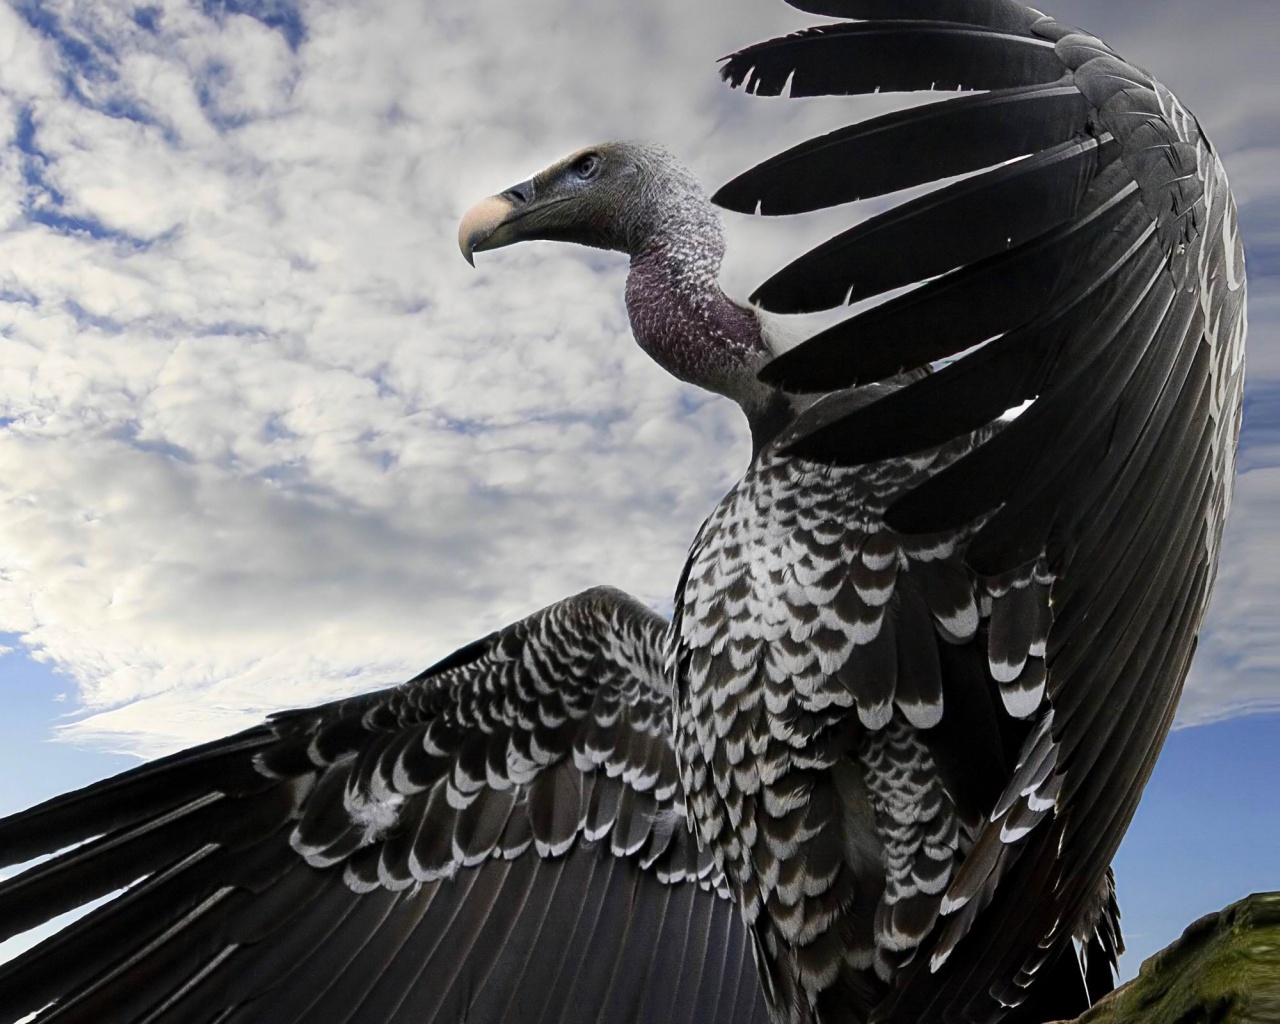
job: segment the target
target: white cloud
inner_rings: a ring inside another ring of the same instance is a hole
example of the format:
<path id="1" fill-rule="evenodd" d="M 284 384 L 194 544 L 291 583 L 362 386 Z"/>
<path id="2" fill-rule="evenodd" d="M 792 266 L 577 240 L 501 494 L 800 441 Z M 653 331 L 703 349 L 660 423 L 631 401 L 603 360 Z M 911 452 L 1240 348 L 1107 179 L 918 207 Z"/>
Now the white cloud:
<path id="1" fill-rule="evenodd" d="M 661 138 L 713 185 L 784 145 L 884 106 L 882 99 L 791 104 L 732 95 L 716 80 L 714 57 L 802 22 L 802 15 L 766 0 L 735 6 L 732 19 L 676 1 L 548 0 L 522 4 L 310 3 L 301 9 L 306 42 L 242 13 L 209 18 L 196 6 L 169 0 L 143 25 L 131 4 L 49 2 L 39 31 L 6 6 L 0 13 L 0 418 L 0 556 L 0 625 L 73 676 L 89 715 L 70 728 L 73 738 L 150 754 L 246 723 L 271 710 L 395 681 L 475 636 L 582 587 L 608 581 L 666 605 L 695 527 L 746 462 L 747 443 L 733 410 L 669 379 L 632 345 L 621 304 L 622 259 L 550 245 L 519 247 L 466 267 L 454 245 L 456 219 L 467 205 L 586 142 L 616 136 Z M 812 217 L 796 227 L 733 221 L 725 284 L 742 295 L 830 221 Z M 1223 673 L 1199 674 L 1187 702 L 1206 715 L 1254 691 Z M 1252 195 L 1274 195 L 1276 157 L 1254 148 L 1239 158 Z M 1242 482 L 1238 523 L 1262 518 L 1275 495 Z M 1221 641 L 1271 650 L 1261 629 Z M 1240 593 L 1267 592 L 1275 577 L 1261 571 Z"/>

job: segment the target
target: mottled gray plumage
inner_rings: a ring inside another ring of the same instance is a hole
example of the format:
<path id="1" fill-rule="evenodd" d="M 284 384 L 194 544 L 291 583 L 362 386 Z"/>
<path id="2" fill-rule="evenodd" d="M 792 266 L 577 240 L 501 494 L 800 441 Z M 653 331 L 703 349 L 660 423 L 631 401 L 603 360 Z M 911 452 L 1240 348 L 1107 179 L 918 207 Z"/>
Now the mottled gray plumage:
<path id="1" fill-rule="evenodd" d="M 958 683 L 943 671 L 941 646 L 951 658 L 962 658 L 982 686 L 991 617 L 1018 589 L 991 591 L 963 565 L 965 531 L 907 537 L 885 527 L 883 512 L 895 497 L 965 455 L 995 427 L 912 458 L 863 467 L 835 468 L 786 455 L 783 445 L 830 413 L 821 402 L 764 453 L 706 523 L 693 547 L 675 613 L 677 732 L 683 786 L 698 839 L 714 849 L 760 939 L 778 1005 L 822 1006 L 824 1020 L 863 1019 L 936 922 L 956 865 L 982 829 L 982 816 L 959 813 L 953 792 L 980 804 L 968 791 L 983 783 L 964 779 L 965 766 L 939 765 L 923 736 L 943 725 L 945 688 Z M 978 696 L 995 715 L 995 686 Z M 859 403 L 890 391 L 880 386 L 857 396 Z M 1036 672 L 1026 637 L 1023 672 Z M 847 408 L 851 398 L 836 396 L 826 401 Z"/>
<path id="2" fill-rule="evenodd" d="M 754 433 L 752 464 L 696 535 L 668 623 L 621 593 L 603 588 L 567 599 L 465 648 L 402 687 L 276 717 L 258 729 L 154 763 L 0 822 L 0 858 L 11 863 L 89 840 L 0 885 L 0 937 L 133 882 L 125 894 L 0 970 L 0 1020 L 42 1009 L 40 1022 L 576 1022 L 1028 1024 L 1075 1015 L 1109 986 L 1121 942 L 1111 860 L 1169 727 L 1213 581 L 1239 431 L 1244 333 L 1243 255 L 1224 170 L 1196 123 L 1164 87 L 1096 41 L 1012 0 L 803 0 L 807 11 L 863 19 L 763 43 L 727 58 L 723 76 L 752 92 L 798 96 L 925 88 L 986 90 L 899 112 L 801 145 L 736 178 L 715 197 L 733 210 L 796 213 L 993 167 L 842 233 L 776 274 L 755 297 L 773 311 L 809 311 L 914 283 L 920 286 L 796 346 L 761 309 L 728 298 L 717 283 L 725 243 L 719 218 L 692 174 L 658 146 L 617 142 L 586 148 L 469 211 L 458 234 L 464 256 L 534 237 L 576 242 L 628 254 L 627 307 L 638 344 L 677 377 L 736 400 Z"/>

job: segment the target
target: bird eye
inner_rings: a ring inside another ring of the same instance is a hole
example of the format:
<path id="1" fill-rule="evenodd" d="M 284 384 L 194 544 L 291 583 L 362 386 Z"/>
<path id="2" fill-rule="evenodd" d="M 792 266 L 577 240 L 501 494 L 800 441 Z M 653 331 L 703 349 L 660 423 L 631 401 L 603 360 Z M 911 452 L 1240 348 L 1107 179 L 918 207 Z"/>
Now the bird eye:
<path id="1" fill-rule="evenodd" d="M 589 179 L 594 177 L 598 174 L 601 163 L 599 156 L 594 153 L 588 153 L 579 158 L 573 166 L 576 175 L 582 179 Z"/>

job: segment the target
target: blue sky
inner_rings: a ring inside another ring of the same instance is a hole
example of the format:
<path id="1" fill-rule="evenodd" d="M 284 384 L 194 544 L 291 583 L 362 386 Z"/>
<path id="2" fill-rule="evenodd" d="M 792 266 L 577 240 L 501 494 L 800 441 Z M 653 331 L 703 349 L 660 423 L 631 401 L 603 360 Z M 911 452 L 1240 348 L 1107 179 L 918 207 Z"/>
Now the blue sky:
<path id="1" fill-rule="evenodd" d="M 622 260 L 563 247 L 520 247 L 472 271 L 458 258 L 453 233 L 461 209 L 583 143 L 617 136 L 661 139 L 713 186 L 781 146 L 884 107 L 885 99 L 791 104 L 742 98 L 718 84 L 715 57 L 805 21 L 774 0 L 718 5 L 561 0 L 481 5 L 213 0 L 148 4 L 52 1 L 0 4 L 0 631 L 12 651 L 0 659 L 0 813 L 283 708 L 396 681 L 479 634 L 590 584 L 610 582 L 666 607 L 695 527 L 743 467 L 749 448 L 734 411 L 665 377 L 631 343 L 621 303 Z M 1255 888 L 1280 888 L 1276 797 L 1279 692 L 1280 478 L 1280 80 L 1271 47 L 1280 17 L 1270 0 L 1230 0 L 1211 9 L 1190 0 L 1053 3 L 1052 13 L 1092 29 L 1176 88 L 1219 145 L 1240 200 L 1251 286 L 1250 374 L 1240 476 L 1218 591 L 1179 721 L 1117 864 L 1131 949 L 1128 971 L 1193 918 Z M 801 246 L 867 213 L 870 206 L 785 224 L 730 220 L 725 286 L 742 296 Z"/>

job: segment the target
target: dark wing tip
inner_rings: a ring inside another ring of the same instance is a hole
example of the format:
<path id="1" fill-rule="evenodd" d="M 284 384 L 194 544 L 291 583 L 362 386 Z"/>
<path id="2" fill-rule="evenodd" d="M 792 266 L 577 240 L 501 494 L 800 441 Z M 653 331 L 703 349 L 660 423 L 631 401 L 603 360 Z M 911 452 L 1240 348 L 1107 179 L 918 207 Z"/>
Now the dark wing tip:
<path id="1" fill-rule="evenodd" d="M 751 183 L 752 172 L 748 171 L 720 187 L 711 197 L 712 203 L 725 209 L 742 214 L 754 214 L 764 212 L 759 202 Z"/>
<path id="2" fill-rule="evenodd" d="M 764 44 L 757 44 L 721 58 L 719 72 L 721 79 L 734 89 L 743 88 L 748 81 L 755 68 L 755 63 L 752 53 Z M 747 92 L 755 91 L 747 85 Z"/>

